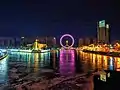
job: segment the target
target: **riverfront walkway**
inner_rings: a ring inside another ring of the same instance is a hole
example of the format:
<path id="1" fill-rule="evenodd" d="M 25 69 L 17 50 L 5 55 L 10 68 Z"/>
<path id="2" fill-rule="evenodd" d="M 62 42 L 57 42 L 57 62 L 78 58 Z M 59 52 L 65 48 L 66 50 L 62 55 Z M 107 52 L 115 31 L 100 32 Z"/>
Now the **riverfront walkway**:
<path id="1" fill-rule="evenodd" d="M 103 55 L 116 57 L 120 57 L 120 52 L 108 52 L 96 51 L 84 50 L 82 51 L 84 52 L 91 53 Z"/>

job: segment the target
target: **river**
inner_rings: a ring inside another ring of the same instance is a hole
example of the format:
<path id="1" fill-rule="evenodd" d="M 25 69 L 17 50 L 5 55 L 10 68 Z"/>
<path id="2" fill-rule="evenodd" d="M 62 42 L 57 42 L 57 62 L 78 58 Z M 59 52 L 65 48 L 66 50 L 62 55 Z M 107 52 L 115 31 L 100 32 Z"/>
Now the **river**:
<path id="1" fill-rule="evenodd" d="M 8 57 L 0 61 L 0 83 L 11 83 L 10 81 L 14 80 L 12 79 L 22 78 L 27 75 L 31 74 L 32 73 L 51 72 L 55 71 L 55 70 L 62 76 L 67 76 L 74 75 L 78 73 L 85 73 L 89 71 L 89 70 L 93 70 L 97 69 L 101 70 L 105 70 L 120 71 L 120 58 L 118 57 L 113 57 L 101 55 L 94 54 L 90 53 L 85 53 L 80 51 L 70 50 L 66 50 L 68 51 L 63 50 L 57 51 L 58 50 L 54 50 L 50 52 L 40 53 L 33 53 L 15 52 L 11 52 Z M 18 76 L 19 73 L 19 78 Z M 41 73 L 40 75 L 42 75 Z"/>

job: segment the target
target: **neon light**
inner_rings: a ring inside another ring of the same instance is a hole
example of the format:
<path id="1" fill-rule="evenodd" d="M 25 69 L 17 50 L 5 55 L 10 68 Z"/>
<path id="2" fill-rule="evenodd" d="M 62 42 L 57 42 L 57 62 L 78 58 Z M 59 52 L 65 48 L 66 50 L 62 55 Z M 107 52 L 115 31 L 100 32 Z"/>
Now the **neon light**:
<path id="1" fill-rule="evenodd" d="M 74 44 L 74 40 L 73 36 L 72 36 L 69 34 L 64 34 L 60 39 L 60 45 L 64 48 L 71 48 Z M 72 40 L 72 44 L 68 47 L 67 47 L 62 44 L 62 39 L 67 36 L 70 37 Z"/>
<path id="2" fill-rule="evenodd" d="M 111 56 L 109 61 L 110 61 L 109 69 L 111 70 L 115 69 L 113 68 L 114 64 L 113 66 L 114 60 Z"/>
<path id="3" fill-rule="evenodd" d="M 108 25 L 107 23 L 106 28 L 109 28 L 109 24 Z"/>
<path id="4" fill-rule="evenodd" d="M 99 21 L 99 27 L 105 27 L 105 20 L 101 20 L 103 21 Z"/>
<path id="5" fill-rule="evenodd" d="M 41 50 L 41 52 L 49 52 L 51 50 L 49 49 L 47 50 Z"/>
<path id="6" fill-rule="evenodd" d="M 32 52 L 32 50 L 28 50 L 16 49 L 8 49 L 12 52 Z"/>
<path id="7" fill-rule="evenodd" d="M 68 50 L 64 50 L 62 51 L 61 49 L 60 54 L 60 58 L 59 65 L 60 63 L 59 67 L 60 66 L 59 70 L 61 75 L 65 76 L 64 75 L 66 76 L 67 75 L 73 74 L 72 75 L 75 73 L 75 57 L 74 59 L 75 55 L 76 54 L 73 54 L 74 51 L 69 52 Z"/>
<path id="8" fill-rule="evenodd" d="M 34 50 L 38 50 L 38 41 L 37 38 L 34 44 Z"/>
<path id="9" fill-rule="evenodd" d="M 7 64 L 7 60 L 8 58 L 7 57 L 5 58 L 4 59 L 0 61 L 0 83 L 6 83 L 7 81 L 7 76 L 8 78 L 7 72 L 8 68 Z"/>
<path id="10" fill-rule="evenodd" d="M 34 70 L 36 73 L 39 69 L 39 55 L 40 54 L 36 53 L 34 55 L 34 66 L 35 66 Z"/>
<path id="11" fill-rule="evenodd" d="M 110 57 L 110 66 L 113 66 L 113 59 L 114 58 Z"/>

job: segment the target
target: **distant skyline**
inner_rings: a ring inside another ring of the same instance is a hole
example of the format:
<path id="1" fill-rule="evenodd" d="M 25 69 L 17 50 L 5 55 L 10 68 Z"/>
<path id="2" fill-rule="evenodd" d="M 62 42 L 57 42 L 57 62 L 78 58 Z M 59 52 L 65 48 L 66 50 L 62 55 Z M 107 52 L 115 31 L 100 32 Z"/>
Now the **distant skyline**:
<path id="1" fill-rule="evenodd" d="M 120 16 L 120 6 L 118 1 L 118 3 L 113 0 L 114 1 L 106 0 L 88 0 L 90 1 L 86 0 L 6 0 L 2 1 L 2 0 L 0 2 L 0 36 L 52 36 L 59 37 L 64 34 L 67 33 L 71 34 L 76 37 L 94 37 L 96 36 L 97 26 L 97 21 L 101 20 L 105 20 L 110 24 L 111 34 L 112 40 L 116 40 L 114 39 L 120 40 L 120 34 L 119 36 L 120 30 Z"/>

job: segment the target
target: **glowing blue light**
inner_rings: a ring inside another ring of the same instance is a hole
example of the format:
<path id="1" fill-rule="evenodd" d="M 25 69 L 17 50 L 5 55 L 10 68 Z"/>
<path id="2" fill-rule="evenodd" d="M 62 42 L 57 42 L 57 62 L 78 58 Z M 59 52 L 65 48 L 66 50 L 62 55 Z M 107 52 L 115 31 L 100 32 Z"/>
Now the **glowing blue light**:
<path id="1" fill-rule="evenodd" d="M 111 56 L 110 58 L 110 66 L 113 66 L 113 62 L 114 60 Z"/>
<path id="2" fill-rule="evenodd" d="M 111 56 L 109 61 L 110 61 L 109 69 L 112 70 L 113 70 L 113 65 L 114 67 L 113 63 L 114 65 L 114 60 Z"/>
<path id="3" fill-rule="evenodd" d="M 101 20 L 103 21 L 99 21 L 99 27 L 105 27 L 105 20 Z"/>
<path id="4" fill-rule="evenodd" d="M 8 77 L 7 72 L 7 67 L 8 69 L 7 64 L 7 57 L 5 58 L 4 59 L 0 61 L 0 83 L 5 83 L 7 80 L 7 75 Z"/>

